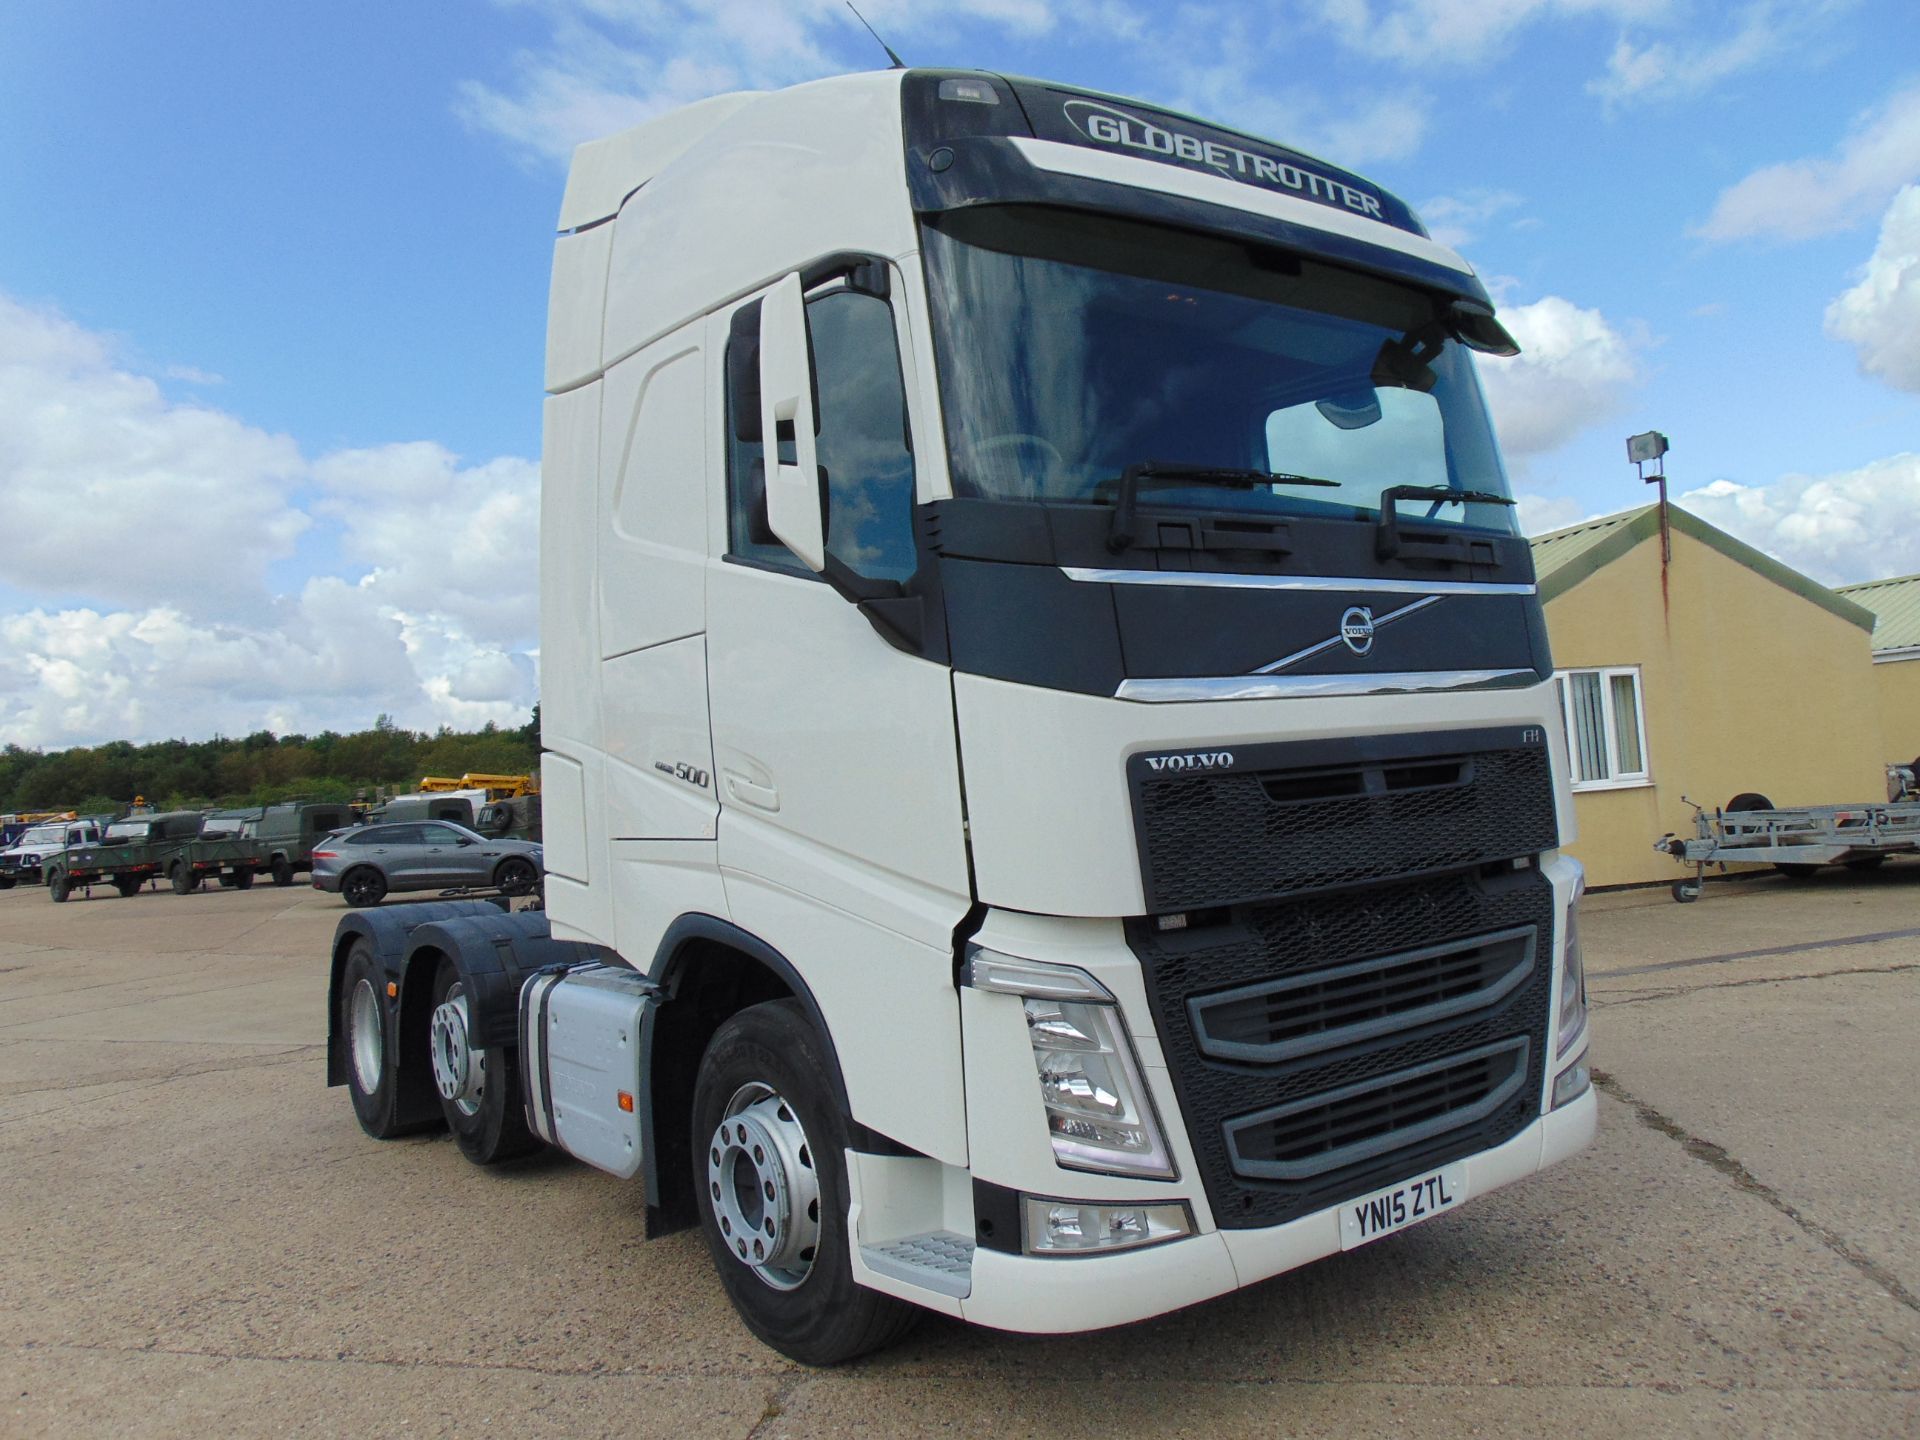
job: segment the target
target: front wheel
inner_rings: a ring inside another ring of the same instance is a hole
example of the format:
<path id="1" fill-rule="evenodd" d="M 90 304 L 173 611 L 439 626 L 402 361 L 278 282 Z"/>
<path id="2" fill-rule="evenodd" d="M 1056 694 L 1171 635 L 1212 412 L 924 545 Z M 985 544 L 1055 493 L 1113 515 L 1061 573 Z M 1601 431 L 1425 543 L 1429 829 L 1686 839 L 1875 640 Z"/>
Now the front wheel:
<path id="1" fill-rule="evenodd" d="M 385 878 L 376 870 L 364 866 L 348 872 L 341 883 L 341 892 L 349 907 L 362 908 L 378 905 L 385 896 L 388 888 Z"/>
<path id="2" fill-rule="evenodd" d="M 0 875 L 0 891 L 10 890 L 15 887 L 17 882 L 15 877 L 11 875 Z"/>
<path id="3" fill-rule="evenodd" d="M 701 1062 L 693 1100 L 693 1165 L 703 1230 L 725 1291 L 748 1328 L 772 1348 L 805 1365 L 835 1365 L 895 1342 L 919 1315 L 914 1306 L 855 1284 L 850 1267 L 845 1164 L 848 1128 L 830 1084 L 833 1060 L 797 1001 L 783 1000 L 753 1006 L 729 1018 L 716 1032 Z"/>
<path id="4" fill-rule="evenodd" d="M 1671 887 L 1672 898 L 1680 903 L 1692 903 L 1700 898 L 1702 887 L 1700 880 L 1683 880 L 1674 882 Z"/>
<path id="5" fill-rule="evenodd" d="M 391 1049 L 386 1003 L 382 998 L 388 983 L 368 940 L 355 939 L 347 956 L 338 993 L 337 1031 L 344 1039 L 347 1086 L 358 1123 L 371 1138 L 389 1139 L 428 1127 L 432 1120 L 402 1119 L 403 1112 L 418 1117 L 423 1110 L 431 1117 L 431 1108 L 418 1104 L 419 1068 L 402 1069 Z"/>

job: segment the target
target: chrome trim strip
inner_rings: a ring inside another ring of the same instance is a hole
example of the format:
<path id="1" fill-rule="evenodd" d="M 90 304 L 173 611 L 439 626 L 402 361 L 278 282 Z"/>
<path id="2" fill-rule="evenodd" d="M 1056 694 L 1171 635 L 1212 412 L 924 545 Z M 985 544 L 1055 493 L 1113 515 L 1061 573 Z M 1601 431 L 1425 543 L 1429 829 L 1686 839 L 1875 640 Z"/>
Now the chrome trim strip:
<path id="1" fill-rule="evenodd" d="M 1484 690 L 1520 689 L 1543 683 L 1532 669 L 1457 670 L 1323 676 L 1239 676 L 1124 680 L 1113 693 L 1117 699 L 1149 703 L 1207 702 L 1224 700 L 1330 698 Z"/>
<path id="2" fill-rule="evenodd" d="M 1283 575 L 1062 567 L 1062 572 L 1069 580 L 1094 583 L 1258 589 L 1309 592 L 1354 592 L 1396 594 L 1503 595 L 1531 596 L 1538 592 L 1534 584 L 1352 577 L 1316 577 Z"/>
<path id="3" fill-rule="evenodd" d="M 1281 671 L 1343 643 L 1343 635 L 1336 633 L 1333 637 L 1302 650 L 1257 668 L 1251 674 L 1266 675 Z M 1387 624 L 1437 603 L 1445 597 L 1438 595 L 1429 595 L 1424 598 L 1377 617 L 1369 617 L 1376 632 Z"/>

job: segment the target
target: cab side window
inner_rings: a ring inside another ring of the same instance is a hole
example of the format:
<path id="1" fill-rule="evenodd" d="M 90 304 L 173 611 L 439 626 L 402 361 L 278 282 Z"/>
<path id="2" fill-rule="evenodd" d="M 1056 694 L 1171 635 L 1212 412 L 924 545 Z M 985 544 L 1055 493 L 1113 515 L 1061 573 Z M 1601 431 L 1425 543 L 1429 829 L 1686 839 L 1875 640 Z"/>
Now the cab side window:
<path id="1" fill-rule="evenodd" d="M 826 550 L 851 570 L 867 578 L 906 580 L 917 566 L 912 526 L 914 472 L 898 347 L 889 303 L 841 284 L 816 293 L 807 300 L 809 338 L 814 368 L 817 460 L 827 480 Z M 729 554 L 790 569 L 799 563 L 767 528 L 764 495 L 764 447 L 758 433 L 757 334 L 758 304 L 737 311 L 728 349 Z"/>

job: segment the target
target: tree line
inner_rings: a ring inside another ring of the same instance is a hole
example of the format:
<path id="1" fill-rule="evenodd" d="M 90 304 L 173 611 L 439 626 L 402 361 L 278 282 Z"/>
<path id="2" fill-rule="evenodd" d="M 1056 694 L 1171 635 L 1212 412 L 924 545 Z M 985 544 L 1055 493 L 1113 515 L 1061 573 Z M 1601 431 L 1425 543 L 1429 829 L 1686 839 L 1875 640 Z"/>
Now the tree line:
<path id="1" fill-rule="evenodd" d="M 459 776 L 471 772 L 514 774 L 538 772 L 539 706 L 525 726 L 505 730 L 491 723 L 474 732 L 442 728 L 431 734 L 401 729 L 385 714 L 362 732 L 277 735 L 265 730 L 240 738 L 218 737 L 204 741 L 166 740 L 138 745 L 123 741 L 45 752 L 9 744 L 0 749 L 0 812 L 75 810 L 86 815 L 123 812 L 138 796 L 160 809 L 235 808 L 292 800 L 347 801 L 383 790 L 412 788 L 425 775 Z"/>

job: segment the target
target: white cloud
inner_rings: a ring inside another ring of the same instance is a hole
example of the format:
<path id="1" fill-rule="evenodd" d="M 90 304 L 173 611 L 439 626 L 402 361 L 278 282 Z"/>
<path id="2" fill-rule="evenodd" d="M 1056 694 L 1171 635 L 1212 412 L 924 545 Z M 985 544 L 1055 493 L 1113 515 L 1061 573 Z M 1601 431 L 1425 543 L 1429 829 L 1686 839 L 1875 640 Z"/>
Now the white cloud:
<path id="1" fill-rule="evenodd" d="M 1378 0 L 1319 0 L 1319 16 L 1347 46 L 1367 56 L 1421 64 L 1484 63 L 1499 57 L 1522 28 L 1546 19 L 1595 14 L 1625 21 L 1662 17 L 1671 7 L 1667 0 Z"/>
<path id="2" fill-rule="evenodd" d="M 1847 229 L 1869 216 L 1902 186 L 1920 178 L 1920 85 L 1895 94 L 1883 106 L 1861 117 L 1831 156 L 1770 165 L 1750 174 L 1720 194 L 1710 216 L 1694 233 L 1713 242 L 1758 237 L 1795 241 Z"/>
<path id="3" fill-rule="evenodd" d="M 1826 312 L 1827 333 L 1855 345 L 1862 370 L 1901 390 L 1920 393 L 1920 185 L 1909 185 L 1899 192 L 1885 214 L 1876 250 L 1863 268 L 1859 282 L 1834 300 Z"/>
<path id="4" fill-rule="evenodd" d="M 472 80 L 463 85 L 456 110 L 469 123 L 502 136 L 532 156 L 564 161 L 578 143 L 618 131 L 684 104 L 722 92 L 784 86 L 853 68 L 878 68 L 885 59 L 838 0 L 539 0 L 554 25 L 550 45 L 517 56 L 514 81 L 503 87 Z M 935 3 L 873 0 L 859 8 L 895 49 L 912 49 L 910 41 L 951 42 L 957 27 L 976 22 L 1023 38 L 1052 31 L 1060 19 L 1044 0 L 939 0 Z M 1141 18 L 1117 0 L 1061 12 L 1076 27 L 1110 36 L 1137 33 Z"/>
<path id="5" fill-rule="evenodd" d="M 1747 486 L 1725 478 L 1675 498 L 1687 509 L 1793 567 L 1827 584 L 1842 584 L 1920 571 L 1920 454 L 1902 453 L 1850 470 L 1822 476 L 1788 475 L 1767 486 Z"/>
<path id="6" fill-rule="evenodd" d="M 30 592 L 75 599 L 0 615 L 0 741 L 43 745 L 290 729 L 362 728 L 383 710 L 410 727 L 523 722 L 534 697 L 538 472 L 533 461 L 509 457 L 466 467 L 441 446 L 419 442 L 335 453 L 310 462 L 288 438 L 267 434 L 222 411 L 172 402 L 155 382 L 126 368 L 114 344 L 47 307 L 31 308 L 0 294 L 0 506 L 16 538 L 0 550 L 0 579 Z M 334 542 L 343 574 L 312 576 L 293 593 L 275 593 L 268 572 L 309 531 Z"/>
<path id="7" fill-rule="evenodd" d="M 1483 360 L 1478 367 L 1498 428 L 1502 448 L 1510 458 L 1521 460 L 1556 449 L 1589 425 L 1613 413 L 1639 378 L 1640 368 L 1629 341 L 1599 310 L 1582 308 L 1559 296 L 1548 296 L 1529 304 L 1503 307 L 1499 317 L 1523 348 L 1518 358 Z"/>
<path id="8" fill-rule="evenodd" d="M 266 567 L 289 553 L 309 522 L 286 498 L 305 468 L 297 448 L 288 437 L 268 434 L 218 410 L 170 401 L 154 381 L 120 366 L 113 344 L 50 308 L 29 306 L 0 294 L 0 508 L 14 540 L 0 549 L 0 578 L 22 588 L 65 594 L 83 593 L 126 604 L 147 604 L 190 579 L 208 610 L 233 614 L 263 599 Z"/>
<path id="9" fill-rule="evenodd" d="M 1466 246 L 1495 218 L 1523 204 L 1520 196 L 1504 190 L 1470 189 L 1458 195 L 1436 196 L 1421 203 L 1416 209 L 1435 241 L 1456 249 Z"/>
<path id="10" fill-rule="evenodd" d="M 1703 35 L 1637 42 L 1622 34 L 1609 57 L 1606 75 L 1589 83 L 1588 91 L 1601 97 L 1610 107 L 1633 101 L 1688 97 L 1704 92 L 1729 77 L 1791 51 L 1806 42 L 1820 23 L 1851 0 L 1760 0 L 1733 14 L 1712 13 Z"/>
<path id="11" fill-rule="evenodd" d="M 1568 496 L 1544 496 L 1522 492 L 1515 493 L 1516 513 L 1523 535 L 1535 536 L 1574 525 L 1587 518 L 1591 512 L 1584 504 Z"/>

